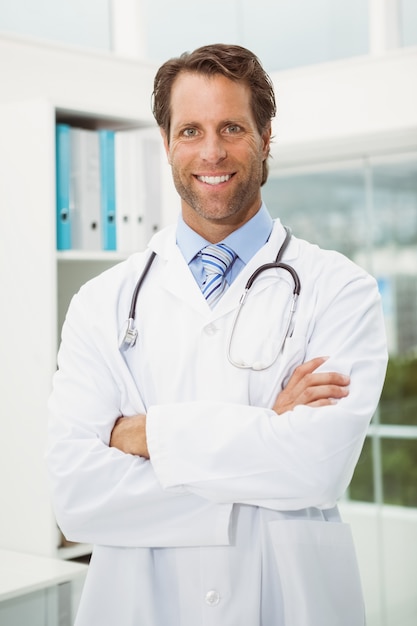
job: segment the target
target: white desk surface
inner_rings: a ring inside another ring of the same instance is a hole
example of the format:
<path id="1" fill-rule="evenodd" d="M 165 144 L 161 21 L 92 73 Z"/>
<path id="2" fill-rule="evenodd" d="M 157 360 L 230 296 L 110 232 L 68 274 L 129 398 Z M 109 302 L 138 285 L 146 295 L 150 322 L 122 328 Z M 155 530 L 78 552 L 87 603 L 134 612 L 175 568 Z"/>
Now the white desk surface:
<path id="1" fill-rule="evenodd" d="M 28 593 L 70 581 L 79 576 L 86 573 L 88 566 L 84 564 L 69 562 L 58 559 L 44 557 L 0 549 L 0 602 Z"/>

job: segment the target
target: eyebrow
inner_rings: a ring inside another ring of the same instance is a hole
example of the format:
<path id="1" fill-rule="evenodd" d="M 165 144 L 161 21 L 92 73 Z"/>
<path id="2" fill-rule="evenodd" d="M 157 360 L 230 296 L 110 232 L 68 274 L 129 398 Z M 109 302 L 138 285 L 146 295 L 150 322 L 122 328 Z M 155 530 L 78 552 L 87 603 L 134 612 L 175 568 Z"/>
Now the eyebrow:
<path id="1" fill-rule="evenodd" d="M 247 118 L 238 117 L 234 118 L 226 118 L 217 123 L 217 128 L 221 128 L 225 126 L 233 125 L 246 126 L 250 123 Z M 200 128 L 200 127 L 204 126 L 204 122 L 198 121 L 181 121 L 174 125 L 171 123 L 171 129 L 178 129 L 190 127 L 196 127 Z"/>

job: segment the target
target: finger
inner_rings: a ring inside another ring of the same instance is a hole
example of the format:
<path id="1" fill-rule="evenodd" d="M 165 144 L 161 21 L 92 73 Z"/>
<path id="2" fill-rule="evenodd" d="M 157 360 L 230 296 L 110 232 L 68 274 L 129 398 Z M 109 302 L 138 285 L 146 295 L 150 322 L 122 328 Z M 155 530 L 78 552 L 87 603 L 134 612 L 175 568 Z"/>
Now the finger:
<path id="1" fill-rule="evenodd" d="M 303 404 L 310 405 L 314 402 L 322 400 L 340 399 L 347 396 L 349 393 L 349 389 L 347 386 L 329 385 L 321 385 L 323 386 L 310 387 L 301 394 L 300 398 Z"/>
<path id="2" fill-rule="evenodd" d="M 288 385 L 284 392 L 285 398 L 289 401 L 306 404 L 319 399 L 333 397 L 338 398 L 348 394 L 341 389 L 347 389 L 350 382 L 350 377 L 332 371 L 331 373 L 309 374 L 293 385 Z"/>
<path id="3" fill-rule="evenodd" d="M 327 372 L 323 373 L 313 373 L 306 376 L 299 382 L 303 384 L 305 388 L 310 387 L 332 385 L 343 387 L 349 385 L 350 381 L 350 377 L 346 375 L 342 374 L 338 372 Z"/>
<path id="4" fill-rule="evenodd" d="M 326 361 L 329 357 L 316 357 L 312 359 L 301 364 L 296 367 L 288 382 L 287 387 L 296 385 L 307 376 L 312 373 Z"/>
<path id="5" fill-rule="evenodd" d="M 336 404 L 338 400 L 331 398 L 329 399 L 325 399 L 317 400 L 317 401 L 306 404 L 305 406 L 313 407 L 314 408 L 326 406 L 330 406 Z"/>

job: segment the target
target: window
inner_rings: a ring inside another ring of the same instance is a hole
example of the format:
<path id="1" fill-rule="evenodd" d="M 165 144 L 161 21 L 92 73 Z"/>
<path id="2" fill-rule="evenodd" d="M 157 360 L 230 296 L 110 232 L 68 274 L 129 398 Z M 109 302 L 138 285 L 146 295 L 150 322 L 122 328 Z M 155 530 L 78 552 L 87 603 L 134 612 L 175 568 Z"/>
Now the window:
<path id="1" fill-rule="evenodd" d="M 368 0 L 340 0 L 336 3 L 332 0 L 260 0 L 255 3 L 251 0 L 213 0 L 209 3 L 198 0 L 181 0 L 171 3 L 166 0 L 143 0 L 143 11 L 147 36 L 147 56 L 158 62 L 208 43 L 219 42 L 244 45 L 257 54 L 269 72 L 360 55 L 368 54 Z"/>
<path id="2" fill-rule="evenodd" d="M 368 0 L 313 0 L 273 0 L 256 2 L 245 0 L 240 3 L 243 11 L 241 33 L 243 44 L 255 51 L 269 71 L 274 71 L 367 54 L 369 50 L 368 41 Z"/>
<path id="3" fill-rule="evenodd" d="M 417 45 L 417 2 L 414 0 L 400 0 L 400 15 L 401 37 L 401 42 L 403 46 L 410 46 Z"/>
<path id="4" fill-rule="evenodd" d="M 377 278 L 382 299 L 390 354 L 388 370 L 379 408 L 375 416 L 350 488 L 349 495 L 351 499 L 412 507 L 417 507 L 417 497 L 415 487 L 417 480 L 417 172 L 417 155 L 400 155 L 396 157 L 369 161 L 360 161 L 335 167 L 325 167 L 320 171 L 300 172 L 289 175 L 272 173 L 264 188 L 263 197 L 271 213 L 293 229 L 294 234 L 325 247 L 339 250 L 369 271 Z"/>
<path id="5" fill-rule="evenodd" d="M 111 50 L 110 21 L 110 0 L 62 0 L 58 2 L 54 0 L 0 0 L 0 30 L 21 35 L 63 43 L 105 50 Z"/>

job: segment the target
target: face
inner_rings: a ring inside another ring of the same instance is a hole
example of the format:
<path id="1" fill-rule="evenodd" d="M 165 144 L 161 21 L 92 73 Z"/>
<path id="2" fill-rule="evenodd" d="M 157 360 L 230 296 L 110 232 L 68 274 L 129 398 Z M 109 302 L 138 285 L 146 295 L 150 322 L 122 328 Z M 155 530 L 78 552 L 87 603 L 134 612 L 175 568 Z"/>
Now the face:
<path id="1" fill-rule="evenodd" d="M 258 132 L 250 104 L 250 88 L 244 84 L 232 81 L 221 75 L 207 76 L 184 72 L 179 75 L 173 84 L 171 96 L 171 127 L 169 139 L 162 130 L 165 147 L 172 170 L 174 182 L 181 199 L 183 218 L 188 225 L 210 241 L 218 241 L 253 217 L 261 205 L 262 164 L 268 155 L 271 130 L 269 126 L 262 136 Z"/>

